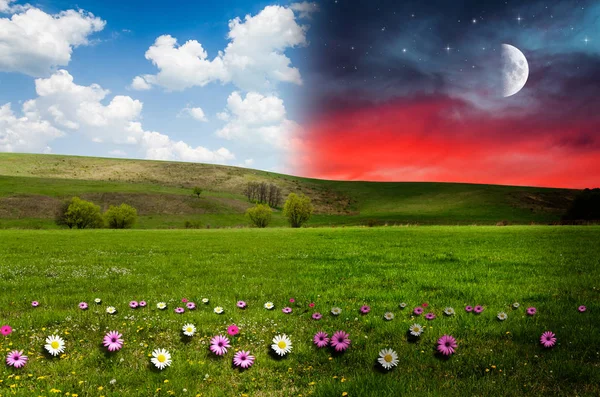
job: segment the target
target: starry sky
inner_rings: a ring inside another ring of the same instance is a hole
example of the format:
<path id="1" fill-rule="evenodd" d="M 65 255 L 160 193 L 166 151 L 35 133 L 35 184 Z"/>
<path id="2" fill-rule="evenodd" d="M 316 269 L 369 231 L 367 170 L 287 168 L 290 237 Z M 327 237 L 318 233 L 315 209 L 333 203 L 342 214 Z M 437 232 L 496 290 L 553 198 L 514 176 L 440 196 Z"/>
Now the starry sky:
<path id="1" fill-rule="evenodd" d="M 305 103 L 304 133 L 294 160 L 300 174 L 337 179 L 397 181 L 436 181 L 570 187 L 591 187 L 600 185 L 600 17 L 600 3 L 596 1 L 451 1 L 334 0 L 321 3 L 311 28 Z M 504 43 L 515 46 L 523 52 L 529 64 L 529 76 L 522 90 L 506 99 L 501 94 L 501 50 Z"/>

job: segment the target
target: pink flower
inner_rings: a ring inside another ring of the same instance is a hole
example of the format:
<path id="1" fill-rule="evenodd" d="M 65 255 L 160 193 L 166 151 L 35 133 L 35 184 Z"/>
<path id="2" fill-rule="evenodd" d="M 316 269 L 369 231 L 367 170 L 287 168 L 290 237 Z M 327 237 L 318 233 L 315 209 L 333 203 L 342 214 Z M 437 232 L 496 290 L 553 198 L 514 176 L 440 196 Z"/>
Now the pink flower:
<path id="1" fill-rule="evenodd" d="M 295 299 L 294 298 L 290 298 L 289 301 L 291 303 L 295 303 Z"/>
<path id="2" fill-rule="evenodd" d="M 88 304 L 85 302 L 80 302 L 79 305 L 78 305 L 81 310 L 86 310 L 88 308 Z"/>
<path id="3" fill-rule="evenodd" d="M 364 305 L 360 308 L 360 311 L 362 314 L 366 314 L 370 312 L 370 307 L 368 305 Z"/>
<path id="4" fill-rule="evenodd" d="M 109 351 L 111 352 L 120 350 L 122 348 L 123 344 L 122 334 L 120 334 L 116 331 L 111 331 L 104 336 L 103 341 L 103 345 L 108 348 Z"/>
<path id="5" fill-rule="evenodd" d="M 237 302 L 237 307 L 241 309 L 245 309 L 247 306 L 246 302 L 241 300 Z"/>
<path id="6" fill-rule="evenodd" d="M 26 365 L 28 358 L 27 356 L 23 355 L 23 351 L 19 351 L 16 350 L 12 351 L 7 355 L 6 360 L 7 365 L 12 366 L 16 368 L 20 368 Z"/>
<path id="7" fill-rule="evenodd" d="M 313 340 L 314 344 L 319 348 L 322 348 L 327 346 L 328 345 L 330 340 L 327 333 L 320 331 L 314 335 Z"/>
<path id="8" fill-rule="evenodd" d="M 187 303 L 188 301 L 188 299 L 184 298 L 182 298 L 181 301 L 183 303 Z"/>
<path id="9" fill-rule="evenodd" d="M 282 309 L 282 312 L 286 314 L 292 313 L 292 309 L 290 307 L 286 307 Z"/>
<path id="10" fill-rule="evenodd" d="M 5 325 L 0 328 L 0 333 L 5 336 L 6 336 L 12 333 L 12 329 L 9 325 Z"/>
<path id="11" fill-rule="evenodd" d="M 535 315 L 537 311 L 535 307 L 531 307 L 527 308 L 526 312 L 529 316 L 533 316 Z"/>
<path id="12" fill-rule="evenodd" d="M 315 303 L 313 302 L 312 302 L 308 304 L 309 308 L 314 308 L 315 307 Z"/>
<path id="13" fill-rule="evenodd" d="M 139 304 L 140 307 L 146 307 L 147 305 L 146 301 L 140 301 Z"/>
<path id="14" fill-rule="evenodd" d="M 429 306 L 428 303 L 425 302 L 424 304 L 423 302 L 421 306 L 424 308 L 425 308 Z"/>
<path id="15" fill-rule="evenodd" d="M 221 356 L 227 353 L 227 348 L 230 348 L 229 339 L 223 336 L 219 335 L 214 337 L 213 337 L 210 342 L 210 350 L 215 354 L 219 356 Z"/>
<path id="16" fill-rule="evenodd" d="M 413 311 L 414 314 L 417 315 L 417 316 L 422 314 L 423 312 L 423 308 L 419 307 L 416 307 Z"/>
<path id="17" fill-rule="evenodd" d="M 479 314 L 483 312 L 484 310 L 484 309 L 481 305 L 477 305 L 473 310 L 476 314 Z"/>
<path id="18" fill-rule="evenodd" d="M 320 320 L 322 317 L 321 313 L 317 312 L 312 315 L 312 319 L 316 320 Z"/>
<path id="19" fill-rule="evenodd" d="M 180 307 L 177 307 L 174 311 L 176 312 L 174 313 L 180 314 L 184 313 L 185 309 L 184 311 L 184 308 Z"/>
<path id="20" fill-rule="evenodd" d="M 471 312 L 473 311 L 473 307 L 469 305 L 468 304 L 465 308 L 466 313 L 467 312 Z"/>
<path id="21" fill-rule="evenodd" d="M 583 313 L 584 312 L 587 310 L 586 306 L 582 305 L 578 307 L 578 311 Z"/>
<path id="22" fill-rule="evenodd" d="M 186 306 L 189 310 L 194 310 L 196 308 L 196 304 L 193 302 L 188 302 L 187 301 Z"/>
<path id="23" fill-rule="evenodd" d="M 31 305 L 33 306 L 31 307 L 37 307 L 39 306 L 39 302 L 37 301 L 32 301 Z"/>
<path id="24" fill-rule="evenodd" d="M 255 357 L 251 355 L 249 351 L 242 351 L 244 350 L 237 352 L 234 356 L 233 361 L 234 365 L 240 367 L 244 369 L 249 368 L 253 363 L 255 359 Z"/>
<path id="25" fill-rule="evenodd" d="M 557 340 L 554 333 L 550 332 L 551 331 L 547 331 L 542 334 L 542 335 L 540 339 L 540 343 L 546 348 L 550 348 L 554 346 Z"/>
<path id="26" fill-rule="evenodd" d="M 444 355 L 448 356 L 454 353 L 456 348 L 457 348 L 457 344 L 455 338 L 449 335 L 444 335 L 436 342 L 438 343 L 437 350 Z"/>
<path id="27" fill-rule="evenodd" d="M 137 301 L 130 301 L 129 305 L 130 307 L 130 308 L 134 309 L 138 307 L 139 305 Z"/>
<path id="28" fill-rule="evenodd" d="M 435 314 L 430 312 L 425 315 L 425 318 L 428 320 L 432 320 L 436 318 Z"/>
<path id="29" fill-rule="evenodd" d="M 341 351 L 345 351 L 350 345 L 351 340 L 350 342 L 349 336 L 346 332 L 342 331 L 338 331 L 333 334 L 333 335 L 331 339 L 331 346 L 335 348 L 335 350 L 339 352 Z"/>
<path id="30" fill-rule="evenodd" d="M 230 336 L 234 336 L 238 334 L 239 332 L 239 328 L 234 324 L 233 324 L 228 327 L 227 332 Z"/>

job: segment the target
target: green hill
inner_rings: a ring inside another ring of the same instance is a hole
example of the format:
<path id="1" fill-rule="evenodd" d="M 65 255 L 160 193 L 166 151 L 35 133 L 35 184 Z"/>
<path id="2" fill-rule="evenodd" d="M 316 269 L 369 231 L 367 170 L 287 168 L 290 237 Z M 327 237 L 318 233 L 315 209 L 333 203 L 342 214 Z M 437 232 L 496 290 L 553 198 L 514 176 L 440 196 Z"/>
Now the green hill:
<path id="1" fill-rule="evenodd" d="M 316 208 L 315 216 L 310 220 L 310 226 L 339 225 L 428 224 L 494 224 L 504 220 L 514 224 L 549 223 L 558 221 L 576 194 L 578 190 L 454 183 L 354 182 L 317 180 L 236 167 L 191 163 L 49 155 L 0 153 L 0 228 L 52 228 L 54 215 L 62 200 L 76 195 L 96 203 L 104 209 L 113 204 L 128 203 L 137 208 L 140 216 L 137 228 L 183 228 L 185 221 L 198 222 L 204 227 L 232 227 L 248 225 L 243 212 L 251 205 L 243 194 L 245 186 L 252 181 L 273 183 L 281 187 L 285 195 L 291 192 L 301 192 L 311 197 Z M 285 220 L 278 210 L 274 216 L 272 226 L 285 226 Z M 192 186 L 201 186 L 204 190 L 200 198 L 193 196 L 191 190 Z"/>

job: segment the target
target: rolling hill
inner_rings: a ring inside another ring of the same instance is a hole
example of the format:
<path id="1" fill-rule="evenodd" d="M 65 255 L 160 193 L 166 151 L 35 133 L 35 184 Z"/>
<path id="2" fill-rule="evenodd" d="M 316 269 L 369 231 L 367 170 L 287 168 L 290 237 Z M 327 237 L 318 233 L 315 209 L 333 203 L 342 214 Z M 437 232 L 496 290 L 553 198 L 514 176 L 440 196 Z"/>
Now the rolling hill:
<path id="1" fill-rule="evenodd" d="M 308 226 L 408 224 L 494 224 L 503 220 L 513 224 L 550 223 L 558 221 L 578 191 L 566 189 L 449 183 L 397 182 L 354 182 L 311 179 L 236 167 L 205 164 L 53 155 L 0 153 L 0 228 L 54 228 L 54 215 L 62 200 L 76 195 L 100 205 L 104 209 L 113 204 L 127 203 L 137 208 L 140 216 L 137 228 L 183 228 L 186 221 L 199 222 L 202 227 L 233 227 L 249 225 L 244 213 L 251 205 L 243 194 L 246 184 L 252 181 L 273 183 L 281 187 L 285 195 L 291 192 L 301 192 L 311 197 L 317 209 Z M 285 226 L 285 220 L 277 209 L 271 226 Z M 193 196 L 190 189 L 194 186 L 199 186 L 205 189 L 200 198 Z"/>

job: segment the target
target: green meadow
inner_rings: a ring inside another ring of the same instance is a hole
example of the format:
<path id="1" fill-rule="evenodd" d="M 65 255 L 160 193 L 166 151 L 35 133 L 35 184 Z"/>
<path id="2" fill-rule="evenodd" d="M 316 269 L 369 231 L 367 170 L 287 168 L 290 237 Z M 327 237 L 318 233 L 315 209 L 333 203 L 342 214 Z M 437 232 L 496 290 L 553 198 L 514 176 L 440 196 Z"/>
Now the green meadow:
<path id="1" fill-rule="evenodd" d="M 459 396 L 600 395 L 600 316 L 600 227 L 546 226 L 474 227 L 423 226 L 418 227 L 192 230 L 0 230 L 0 325 L 9 324 L 14 332 L 0 338 L 1 351 L 24 350 L 30 361 L 22 370 L 0 365 L 0 396 L 343 396 L 452 395 Z M 340 329 L 349 332 L 352 346 L 342 354 L 314 347 L 311 336 L 320 329 L 330 334 Z M 226 357 L 216 358 L 208 349 L 208 341 L 234 323 L 241 329 Z M 290 336 L 294 350 L 280 360 L 268 350 L 273 336 L 282 332 Z M 453 335 L 459 344 L 456 353 L 447 360 L 435 355 L 435 341 L 443 334 Z M 66 339 L 66 354 L 53 358 L 43 352 L 44 338 L 55 333 Z M 111 355 L 100 345 L 103 335 L 112 329 L 123 333 L 126 346 Z M 253 367 L 242 372 L 231 367 L 235 349 L 249 350 L 257 357 Z M 153 368 L 148 355 L 156 348 L 165 348 L 172 354 L 173 364 L 161 372 Z M 399 365 L 388 372 L 376 365 L 379 350 L 390 347 L 399 353 Z M 425 302 L 437 318 L 431 321 L 411 315 L 413 308 Z M 542 332 L 553 331 L 558 339 L 556 347 L 546 350 L 538 343 Z M 408 340 L 407 329 L 414 321 L 427 327 L 418 341 Z M 173 312 L 184 297 L 199 304 L 197 309 L 180 315 Z M 186 340 L 180 330 L 188 322 L 196 324 L 198 334 Z M 482 314 L 465 313 L 464 306 L 480 304 L 486 308 Z M 130 300 L 147 300 L 147 308 L 129 309 Z M 447 305 L 457 310 L 451 318 L 442 313 Z M 531 305 L 539 310 L 532 318 L 524 313 Z M 359 315 L 361 305 L 371 305 L 371 313 Z M 387 310 L 396 314 L 392 322 L 382 319 Z M 244 311 L 235 306 L 239 299 L 249 303 Z M 329 312 L 336 305 L 343 313 L 335 318 Z M 114 316 L 104 312 L 110 304 L 118 309 Z M 91 305 L 85 312 L 77 307 L 81 300 Z M 276 304 L 272 312 L 263 308 L 267 300 Z M 155 307 L 161 300 L 169 305 L 164 312 Z M 495 317 L 501 310 L 509 315 L 504 322 Z M 311 320 L 313 311 L 324 314 L 320 321 Z M 212 310 L 221 305 L 226 311 L 218 316 Z M 281 312 L 286 305 L 294 309 L 290 315 Z M 578 305 L 587 305 L 587 312 L 578 313 Z M 41 302 L 39 308 L 30 307 L 33 300 Z M 94 297 L 103 299 L 100 305 L 93 304 Z M 399 309 L 400 302 L 408 303 L 407 309 Z"/>

